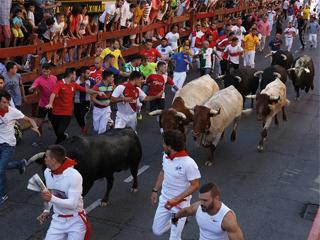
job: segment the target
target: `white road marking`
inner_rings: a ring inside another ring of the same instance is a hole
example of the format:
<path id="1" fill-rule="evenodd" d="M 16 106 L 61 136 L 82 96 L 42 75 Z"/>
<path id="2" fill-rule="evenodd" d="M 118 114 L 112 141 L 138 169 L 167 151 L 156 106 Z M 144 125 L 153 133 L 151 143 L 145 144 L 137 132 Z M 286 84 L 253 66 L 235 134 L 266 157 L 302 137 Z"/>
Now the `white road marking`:
<path id="1" fill-rule="evenodd" d="M 101 199 L 98 199 L 95 201 L 85 209 L 85 211 L 87 214 L 91 212 L 93 210 L 99 206 L 100 206 L 101 202 Z"/>
<path id="2" fill-rule="evenodd" d="M 149 165 L 146 165 L 142 166 L 138 171 L 138 175 L 137 173 L 138 176 L 148 169 L 150 166 Z M 128 183 L 132 181 L 134 179 L 132 178 L 134 177 L 130 176 L 123 181 L 127 183 Z"/>

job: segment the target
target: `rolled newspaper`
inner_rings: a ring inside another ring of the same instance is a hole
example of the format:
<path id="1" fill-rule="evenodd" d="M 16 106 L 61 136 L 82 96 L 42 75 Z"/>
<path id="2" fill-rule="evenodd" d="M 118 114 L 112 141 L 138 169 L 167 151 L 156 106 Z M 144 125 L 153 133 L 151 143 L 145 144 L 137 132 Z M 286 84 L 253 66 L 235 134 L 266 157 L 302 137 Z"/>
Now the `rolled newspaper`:
<path id="1" fill-rule="evenodd" d="M 29 180 L 28 182 L 27 189 L 38 192 L 48 191 L 47 187 L 46 186 L 41 179 L 38 174 L 34 174 Z"/>

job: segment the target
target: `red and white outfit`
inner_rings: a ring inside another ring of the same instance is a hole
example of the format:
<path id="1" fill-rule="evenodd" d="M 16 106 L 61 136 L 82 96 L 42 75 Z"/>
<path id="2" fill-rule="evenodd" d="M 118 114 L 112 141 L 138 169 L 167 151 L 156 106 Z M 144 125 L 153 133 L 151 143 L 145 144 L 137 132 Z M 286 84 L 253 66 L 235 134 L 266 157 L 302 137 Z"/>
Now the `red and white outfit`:
<path id="1" fill-rule="evenodd" d="M 136 130 L 137 120 L 137 100 L 142 101 L 145 99 L 146 95 L 139 87 L 134 86 L 129 82 L 125 83 L 117 86 L 114 90 L 112 94 L 112 97 L 117 97 L 115 98 L 124 97 L 130 97 L 133 99 L 132 102 L 128 103 L 118 102 L 117 105 L 118 110 L 116 114 L 115 127 L 116 128 L 121 128 L 130 127 L 134 130 Z"/>
<path id="2" fill-rule="evenodd" d="M 62 240 L 64 239 L 87 240 L 91 232 L 91 227 L 88 221 L 88 219 L 83 209 L 82 186 L 82 177 L 79 172 L 72 167 L 76 164 L 73 160 L 66 158 L 65 162 L 57 169 L 54 172 L 47 168 L 44 173 L 46 184 L 52 195 L 51 201 L 49 202 L 48 207 L 45 211 L 49 212 L 53 205 L 53 212 L 54 212 L 50 226 L 47 232 L 45 240 Z"/>
<path id="3" fill-rule="evenodd" d="M 225 205 L 226 204 L 220 203 L 222 204 L 218 212 L 214 215 L 210 215 L 207 213 L 202 211 L 201 206 L 200 204 L 199 206 L 196 213 L 196 220 L 200 230 L 200 235 L 199 240 L 229 240 L 227 232 L 222 229 L 222 222 L 225 216 L 228 212 L 232 210 Z"/>
<path id="4" fill-rule="evenodd" d="M 202 47 L 202 43 L 205 39 L 205 33 L 200 30 L 201 31 L 194 31 L 190 34 L 189 39 L 191 43 L 190 46 L 190 50 L 191 50 L 193 55 L 195 55 L 199 53 L 199 51 Z M 194 59 L 196 60 L 197 68 L 200 68 L 200 63 L 199 58 Z"/>
<path id="5" fill-rule="evenodd" d="M 231 44 L 225 48 L 224 52 L 227 56 L 228 61 L 234 64 L 239 64 L 239 60 L 242 53 L 243 53 L 243 49 L 242 47 L 238 45 L 233 47 Z"/>
<path id="6" fill-rule="evenodd" d="M 162 166 L 164 173 L 164 178 L 163 180 L 161 194 L 159 198 L 159 202 L 158 207 L 156 211 L 152 228 L 154 234 L 159 236 L 163 234 L 171 228 L 170 236 L 169 240 L 181 240 L 181 235 L 186 219 L 187 218 L 183 218 L 179 219 L 178 224 L 173 226 L 171 223 L 172 214 L 178 212 L 180 209 L 185 208 L 190 206 L 191 195 L 185 198 L 182 202 L 168 210 L 165 206 L 167 201 L 174 198 L 183 192 L 187 190 L 190 185 L 190 181 L 202 178 L 201 177 L 198 167 L 194 160 L 190 157 L 189 157 L 185 151 L 181 151 L 168 157 L 165 153 L 163 159 Z"/>
<path id="7" fill-rule="evenodd" d="M 284 30 L 285 38 L 285 46 L 286 46 L 288 51 L 290 52 L 291 48 L 292 48 L 293 40 L 294 37 L 297 32 L 296 28 L 292 27 L 291 28 L 287 28 Z"/>

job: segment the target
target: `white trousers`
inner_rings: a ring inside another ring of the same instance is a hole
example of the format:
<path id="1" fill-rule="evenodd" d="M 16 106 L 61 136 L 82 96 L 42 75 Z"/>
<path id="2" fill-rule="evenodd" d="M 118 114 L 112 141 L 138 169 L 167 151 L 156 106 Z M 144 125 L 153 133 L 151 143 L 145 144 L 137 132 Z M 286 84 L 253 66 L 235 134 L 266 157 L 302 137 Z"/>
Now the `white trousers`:
<path id="1" fill-rule="evenodd" d="M 273 27 L 273 21 L 268 21 L 270 20 L 267 21 L 269 25 L 269 36 L 271 32 Z"/>
<path id="2" fill-rule="evenodd" d="M 286 46 L 288 51 L 290 52 L 292 47 L 293 42 L 293 38 L 291 37 L 288 38 L 287 36 L 285 39 L 285 46 Z"/>
<path id="3" fill-rule="evenodd" d="M 181 89 L 182 88 L 184 83 L 186 79 L 187 73 L 185 72 L 174 72 L 173 75 L 173 80 L 174 84 L 179 88 L 177 89 Z"/>
<path id="4" fill-rule="evenodd" d="M 259 47 L 260 51 L 263 51 L 265 47 L 266 37 L 267 36 L 261 36 L 260 43 Z"/>
<path id="5" fill-rule="evenodd" d="M 46 235 L 45 240 L 83 240 L 86 232 L 86 226 L 83 221 L 79 215 L 69 218 L 62 218 L 53 216 L 51 223 Z"/>
<path id="6" fill-rule="evenodd" d="M 249 52 L 245 52 L 244 55 L 244 67 L 248 66 L 252 68 L 256 67 L 255 66 L 255 51 L 247 51 Z"/>
<path id="7" fill-rule="evenodd" d="M 106 132 L 108 123 L 110 123 L 109 124 L 113 122 L 110 115 L 111 115 L 111 110 L 110 106 L 103 108 L 99 108 L 94 106 L 93 111 L 93 123 L 94 131 L 98 132 L 98 134 L 102 134 Z"/>
<path id="8" fill-rule="evenodd" d="M 116 115 L 115 126 L 115 128 L 121 128 L 130 127 L 135 131 L 136 131 L 137 121 L 137 114 L 135 113 L 129 115 L 125 115 L 121 113 L 118 111 Z"/>
<path id="9" fill-rule="evenodd" d="M 317 34 L 311 34 L 310 32 L 309 37 L 309 41 L 314 48 L 318 47 L 317 46 Z"/>
<path id="10" fill-rule="evenodd" d="M 169 210 L 165 208 L 165 205 L 168 199 L 166 199 L 160 195 L 159 202 L 155 215 L 152 227 L 153 233 L 158 236 L 160 236 L 166 232 L 170 229 L 171 229 L 170 233 L 170 237 L 169 240 L 181 240 L 181 235 L 185 224 L 186 218 L 180 218 L 177 225 L 171 224 L 171 222 L 172 214 L 178 212 L 181 208 L 185 208 L 190 206 L 190 200 L 182 202 L 177 206 L 179 207 L 174 207 Z"/>

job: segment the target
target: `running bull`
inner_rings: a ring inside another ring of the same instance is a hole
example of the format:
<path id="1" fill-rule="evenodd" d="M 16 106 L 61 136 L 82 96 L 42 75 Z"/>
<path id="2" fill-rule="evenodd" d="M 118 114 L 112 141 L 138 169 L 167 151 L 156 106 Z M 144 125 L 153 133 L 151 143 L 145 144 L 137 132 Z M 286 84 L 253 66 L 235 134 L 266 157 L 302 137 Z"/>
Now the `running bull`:
<path id="1" fill-rule="evenodd" d="M 120 171 L 130 169 L 133 179 L 132 191 L 135 192 L 138 190 L 138 185 L 137 176 L 139 164 L 142 157 L 142 150 L 140 141 L 135 132 L 131 129 L 127 128 L 128 129 L 114 129 L 103 135 L 87 137 L 83 137 L 75 136 L 66 141 L 62 144 L 65 148 L 67 152 L 67 156 L 77 162 L 75 168 L 79 171 L 83 178 L 83 195 L 86 195 L 96 180 L 103 178 L 107 178 L 107 186 L 105 195 L 101 202 L 101 206 L 106 206 L 109 202 L 109 198 L 110 192 L 113 186 L 114 177 L 113 174 Z M 28 164 L 29 164 L 35 161 L 43 163 L 45 153 L 43 152 L 35 155 L 28 160 Z"/>
<path id="2" fill-rule="evenodd" d="M 213 94 L 219 90 L 218 84 L 208 75 L 205 75 L 188 83 L 176 93 L 172 104 L 170 108 L 165 110 L 156 110 L 148 114 L 151 116 L 160 116 L 159 122 L 160 128 L 164 131 L 171 129 L 175 129 L 179 130 L 185 134 L 185 126 L 193 121 L 193 116 L 190 110 L 195 106 L 204 104 Z"/>
<path id="3" fill-rule="evenodd" d="M 285 68 L 279 65 L 273 65 L 269 67 L 268 67 L 262 71 L 258 71 L 253 74 L 256 76 L 262 75 L 260 85 L 260 89 L 261 91 L 270 83 L 278 78 L 284 83 L 286 83 L 287 77 L 288 76 L 287 71 Z"/>
<path id="4" fill-rule="evenodd" d="M 288 69 L 290 77 L 291 77 L 296 93 L 296 98 L 298 99 L 300 95 L 300 89 L 304 90 L 307 94 L 311 87 L 311 90 L 315 89 L 314 88 L 314 82 L 313 84 L 314 78 L 314 74 L 315 74 L 313 61 L 311 57 L 306 55 L 299 57 L 294 61 L 293 68 Z"/>
<path id="5" fill-rule="evenodd" d="M 267 136 L 267 131 L 271 123 L 273 118 L 275 119 L 275 124 L 278 125 L 277 113 L 282 110 L 283 120 L 284 121 L 288 120 L 287 119 L 285 111 L 285 105 L 286 107 L 289 103 L 286 97 L 286 86 L 281 80 L 277 78 L 276 80 L 268 84 L 265 89 L 255 95 L 250 95 L 246 98 L 252 98 L 256 99 L 256 106 L 257 120 L 263 122 L 263 129 L 261 133 L 261 138 L 257 147 L 257 151 L 263 151 L 264 147 L 264 142 Z"/>
<path id="6" fill-rule="evenodd" d="M 243 110 L 243 99 L 241 95 L 238 91 L 234 86 L 229 86 L 229 87 L 219 91 L 215 94 L 202 106 L 197 105 L 194 109 L 194 113 L 193 134 L 194 140 L 200 145 L 207 148 L 208 146 L 210 149 L 210 155 L 205 165 L 210 166 L 214 164 L 214 152 L 219 141 L 221 139 L 226 128 L 233 122 L 233 128 L 231 136 L 231 141 L 236 141 L 236 130 L 238 125 L 238 121 L 242 114 L 251 112 L 251 109 Z"/>
<path id="7" fill-rule="evenodd" d="M 224 87 L 226 88 L 232 85 L 239 91 L 243 98 L 243 103 L 245 103 L 245 96 L 251 94 L 255 94 L 258 88 L 259 84 L 259 76 L 258 76 L 254 74 L 258 71 L 250 68 L 248 69 L 244 68 L 246 69 L 238 69 L 231 72 L 230 74 L 219 76 L 218 79 L 223 79 L 224 81 Z M 253 99 L 251 102 L 251 108 L 253 108 Z"/>
<path id="8" fill-rule="evenodd" d="M 272 57 L 272 61 L 271 65 L 279 65 L 287 69 L 291 68 L 291 67 L 293 63 L 294 58 L 292 54 L 288 51 L 278 50 L 278 51 L 272 54 L 267 55 L 266 57 L 270 56 Z"/>

